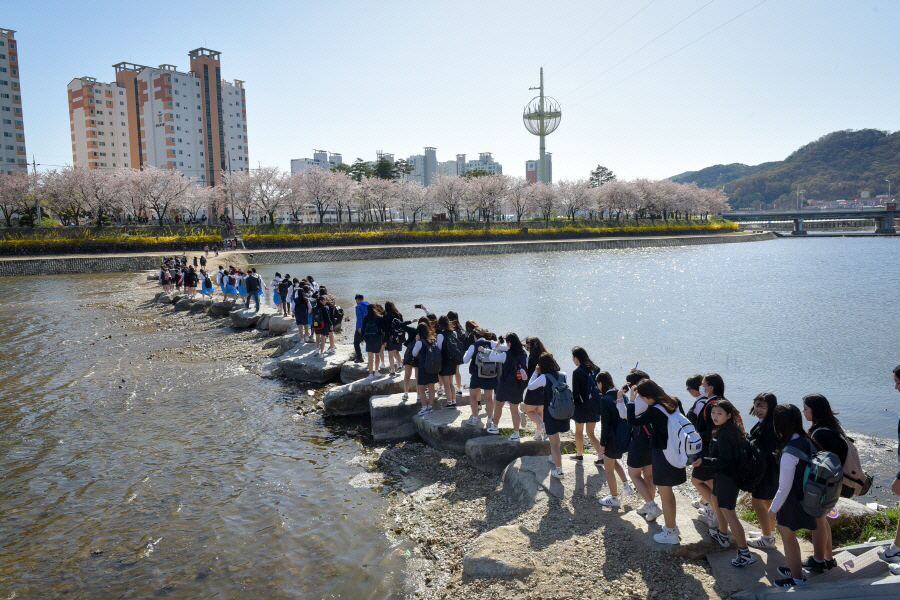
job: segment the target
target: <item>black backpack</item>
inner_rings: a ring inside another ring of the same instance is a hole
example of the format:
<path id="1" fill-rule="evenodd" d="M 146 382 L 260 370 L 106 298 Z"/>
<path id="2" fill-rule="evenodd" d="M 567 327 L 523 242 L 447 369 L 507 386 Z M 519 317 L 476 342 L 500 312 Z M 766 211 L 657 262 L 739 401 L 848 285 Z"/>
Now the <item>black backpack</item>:
<path id="1" fill-rule="evenodd" d="M 365 327 L 363 333 L 364 337 L 376 337 L 380 335 L 380 330 L 377 321 L 374 319 L 369 318 L 366 321 Z"/>
<path id="2" fill-rule="evenodd" d="M 463 364 L 464 353 L 463 341 L 456 332 L 445 331 L 443 335 L 443 348 L 448 361 L 455 365 L 459 365 Z"/>
<path id="3" fill-rule="evenodd" d="M 424 363 L 423 367 L 428 374 L 438 374 L 442 367 L 442 359 L 441 352 L 438 348 L 436 342 L 431 343 L 421 339 L 422 347 L 421 351 L 425 351 Z"/>
<path id="4" fill-rule="evenodd" d="M 740 490 L 745 491 L 752 491 L 761 482 L 766 470 L 766 458 L 762 450 L 757 443 L 756 440 L 752 440 L 748 437 L 744 437 L 739 444 L 739 458 L 737 468 L 735 474 L 735 480 Z"/>
<path id="5" fill-rule="evenodd" d="M 286 280 L 282 280 L 278 285 L 278 292 L 282 299 L 286 299 L 290 285 L 290 282 Z"/>
<path id="6" fill-rule="evenodd" d="M 323 306 L 317 304 L 312 313 L 312 328 L 315 330 L 324 330 L 326 325 L 325 326 L 325 322 L 328 317 L 327 312 Z"/>
<path id="7" fill-rule="evenodd" d="M 338 306 L 333 307 L 333 323 L 339 323 L 343 321 L 345 314 L 344 310 Z"/>

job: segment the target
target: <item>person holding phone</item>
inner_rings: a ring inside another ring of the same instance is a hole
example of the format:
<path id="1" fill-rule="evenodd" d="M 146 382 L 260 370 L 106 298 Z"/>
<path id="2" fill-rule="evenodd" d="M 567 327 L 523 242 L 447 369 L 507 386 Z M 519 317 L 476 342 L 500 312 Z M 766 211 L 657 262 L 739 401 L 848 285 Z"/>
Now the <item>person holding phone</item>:
<path id="1" fill-rule="evenodd" d="M 653 457 L 651 443 L 651 431 L 647 425 L 632 425 L 632 437 L 629 444 L 627 461 L 628 473 L 634 487 L 646 503 L 635 511 L 644 517 L 648 522 L 657 519 L 662 513 L 662 509 L 655 503 L 656 487 L 653 482 Z M 628 408 L 630 404 L 634 404 L 634 415 L 639 416 L 648 410 L 648 405 L 634 390 L 634 386 L 643 379 L 649 379 L 649 375 L 641 370 L 633 369 L 626 377 L 626 384 L 617 392 L 617 411 L 621 419 L 625 419 L 631 422 L 628 418 Z"/>

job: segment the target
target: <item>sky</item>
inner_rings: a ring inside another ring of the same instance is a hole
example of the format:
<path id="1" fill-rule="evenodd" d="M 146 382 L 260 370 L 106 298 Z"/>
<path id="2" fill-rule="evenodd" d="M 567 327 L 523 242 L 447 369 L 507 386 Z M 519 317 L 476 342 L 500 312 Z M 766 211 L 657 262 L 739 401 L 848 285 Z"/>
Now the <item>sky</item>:
<path id="1" fill-rule="evenodd" d="M 291 159 L 311 157 L 314 148 L 341 153 L 348 164 L 358 157 L 373 161 L 379 150 L 405 158 L 433 145 L 440 161 L 491 151 L 507 175 L 524 176 L 526 160 L 538 158 L 539 141 L 522 126 L 523 107 L 536 95 L 540 68 L 544 67 L 546 94 L 555 98 L 563 108 L 560 126 L 545 142 L 553 157 L 553 180 L 587 178 L 596 165 L 605 165 L 621 179 L 663 178 L 717 164 L 752 164 L 783 159 L 796 149 L 836 130 L 872 128 L 895 131 L 900 80 L 891 71 L 898 63 L 897 25 L 900 21 L 900 2 L 893 0 L 611 0 L 404 2 L 341 1 L 145 2 L 94 0 L 88 3 L 1 0 L 0 27 L 17 30 L 27 152 L 43 169 L 72 163 L 66 86 L 73 77 L 91 76 L 105 82 L 114 81 L 113 64 L 123 61 L 156 66 L 167 62 L 187 71 L 188 52 L 200 46 L 220 51 L 223 78 L 245 80 L 250 161 L 253 166 L 276 166 L 288 171 Z"/>

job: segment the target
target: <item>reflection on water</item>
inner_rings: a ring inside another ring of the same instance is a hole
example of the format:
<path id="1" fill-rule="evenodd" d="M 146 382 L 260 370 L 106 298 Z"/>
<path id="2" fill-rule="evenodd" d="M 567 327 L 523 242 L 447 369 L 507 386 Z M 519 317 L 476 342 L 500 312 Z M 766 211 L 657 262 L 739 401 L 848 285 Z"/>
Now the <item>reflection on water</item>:
<path id="1" fill-rule="evenodd" d="M 568 351 L 575 345 L 585 346 L 593 360 L 620 380 L 636 362 L 671 393 L 684 396 L 684 379 L 695 373 L 720 372 L 726 381 L 726 395 L 746 411 L 757 392 L 773 391 L 781 402 L 800 403 L 803 394 L 822 392 L 840 412 L 844 425 L 855 431 L 894 438 L 897 418 L 892 411 L 900 409 L 897 393 L 893 390 L 891 372 L 900 361 L 900 304 L 896 299 L 900 283 L 900 240 L 889 238 L 777 240 L 723 245 L 425 259 L 257 266 L 265 276 L 275 272 L 314 273 L 318 281 L 351 297 L 358 292 L 375 301 L 394 300 L 407 318 L 422 314 L 412 307 L 420 302 L 439 315 L 451 309 L 501 335 L 509 331 L 540 337 L 565 369 L 572 369 Z"/>
<path id="2" fill-rule="evenodd" d="M 215 346 L 231 343 L 226 329 L 204 333 L 202 341 L 172 330 L 169 318 L 135 309 L 133 299 L 147 297 L 140 289 L 127 290 L 133 275 L 22 277 L 0 308 L 0 352 L 6 367 L 0 371 L 0 467 L 4 475 L 0 488 L 0 596 L 5 597 L 143 597 L 173 592 L 173 597 L 380 598 L 396 596 L 402 567 L 377 525 L 382 505 L 379 493 L 351 482 L 365 472 L 366 452 L 347 432 L 327 430 L 322 423 L 294 415 L 293 385 L 259 378 L 235 362 L 193 356 L 190 362 L 177 362 L 178 351 L 199 343 Z M 101 311 L 97 302 L 112 302 L 128 310 Z"/>

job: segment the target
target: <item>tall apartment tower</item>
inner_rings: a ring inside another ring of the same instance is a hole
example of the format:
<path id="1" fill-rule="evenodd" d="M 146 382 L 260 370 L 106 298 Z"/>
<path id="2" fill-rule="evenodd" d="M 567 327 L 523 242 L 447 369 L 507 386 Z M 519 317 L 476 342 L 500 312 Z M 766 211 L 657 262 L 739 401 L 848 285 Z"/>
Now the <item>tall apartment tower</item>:
<path id="1" fill-rule="evenodd" d="M 17 172 L 27 172 L 27 163 L 19 73 L 18 49 L 14 30 L 0 28 L 0 130 L 3 134 L 0 138 L 0 173 L 11 174 Z"/>
<path id="2" fill-rule="evenodd" d="M 249 169 L 246 117 L 246 95 L 242 80 L 228 82 L 221 78 L 220 53 L 206 48 L 198 48 L 189 52 L 190 70 L 185 73 L 169 63 L 153 67 L 125 62 L 115 63 L 115 82 L 102 83 L 91 77 L 74 78 L 68 86 L 72 147 L 75 166 L 105 169 L 126 167 L 139 168 L 146 165 L 177 170 L 210 186 L 221 184 L 224 173 Z"/>
<path id="3" fill-rule="evenodd" d="M 535 183 L 540 180 L 539 172 L 540 170 L 540 161 L 536 159 L 526 161 L 526 183 Z M 552 183 L 552 154 L 548 152 L 546 155 L 546 164 L 548 180 L 548 183 Z"/>

